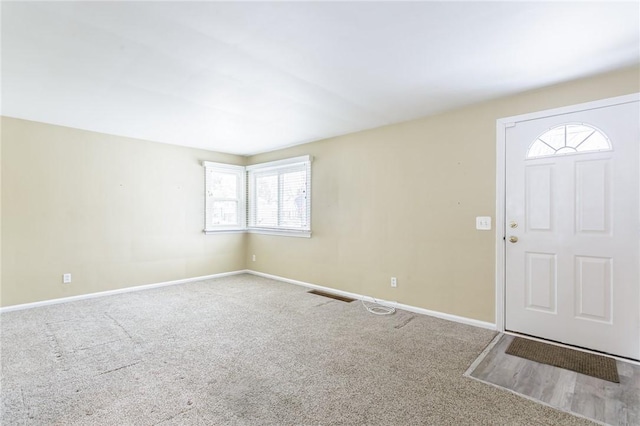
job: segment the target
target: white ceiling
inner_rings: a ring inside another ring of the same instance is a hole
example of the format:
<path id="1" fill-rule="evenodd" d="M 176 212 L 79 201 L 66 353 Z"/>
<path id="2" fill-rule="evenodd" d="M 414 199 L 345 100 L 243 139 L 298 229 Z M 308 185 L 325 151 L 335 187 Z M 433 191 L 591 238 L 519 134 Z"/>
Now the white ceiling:
<path id="1" fill-rule="evenodd" d="M 640 59 L 640 2 L 537 3 L 533 2 L 196 2 L 2 2 L 2 115 L 113 134 L 225 152 L 247 155 L 425 116 L 459 106 L 639 63 Z"/>

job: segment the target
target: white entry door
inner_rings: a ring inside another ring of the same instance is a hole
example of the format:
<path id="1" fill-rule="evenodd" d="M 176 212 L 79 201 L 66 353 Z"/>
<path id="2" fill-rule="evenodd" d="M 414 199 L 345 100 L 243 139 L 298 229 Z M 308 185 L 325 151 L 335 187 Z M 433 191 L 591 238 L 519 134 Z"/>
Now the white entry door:
<path id="1" fill-rule="evenodd" d="M 546 339 L 640 360 L 640 173 L 640 102 L 634 101 L 616 105 L 579 111 L 519 122 L 506 129 L 506 225 L 506 302 L 505 329 Z"/>

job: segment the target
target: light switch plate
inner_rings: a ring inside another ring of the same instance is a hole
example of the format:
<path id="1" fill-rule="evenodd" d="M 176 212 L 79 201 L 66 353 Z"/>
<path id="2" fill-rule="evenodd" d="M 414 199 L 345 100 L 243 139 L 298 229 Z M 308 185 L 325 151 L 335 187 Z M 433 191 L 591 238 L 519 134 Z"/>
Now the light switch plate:
<path id="1" fill-rule="evenodd" d="M 491 222 L 491 217 L 485 216 L 481 217 L 476 217 L 476 229 L 479 230 L 490 230 L 492 229 Z"/>

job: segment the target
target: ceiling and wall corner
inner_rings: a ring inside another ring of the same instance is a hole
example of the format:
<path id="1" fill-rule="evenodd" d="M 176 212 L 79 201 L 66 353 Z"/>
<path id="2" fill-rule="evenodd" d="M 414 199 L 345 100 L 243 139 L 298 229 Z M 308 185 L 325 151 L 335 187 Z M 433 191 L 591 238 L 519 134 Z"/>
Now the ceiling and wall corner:
<path id="1" fill-rule="evenodd" d="M 27 2 L 2 2 L 2 109 L 6 116 L 117 135 L 235 154 L 248 155 L 415 119 L 458 107 L 640 63 L 639 3 L 635 2 Z"/>

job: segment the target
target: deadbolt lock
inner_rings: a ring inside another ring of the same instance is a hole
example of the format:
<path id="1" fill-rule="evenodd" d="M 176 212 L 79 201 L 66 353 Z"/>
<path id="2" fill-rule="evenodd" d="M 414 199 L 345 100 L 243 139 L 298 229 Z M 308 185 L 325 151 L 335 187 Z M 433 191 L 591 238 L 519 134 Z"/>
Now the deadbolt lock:
<path id="1" fill-rule="evenodd" d="M 512 228 L 517 228 L 518 224 L 514 221 L 511 221 L 509 225 L 511 229 Z"/>

